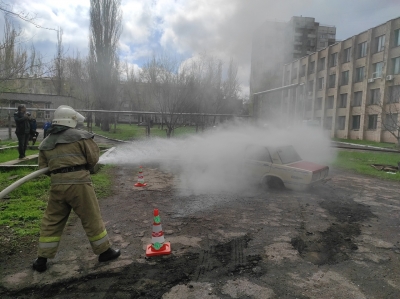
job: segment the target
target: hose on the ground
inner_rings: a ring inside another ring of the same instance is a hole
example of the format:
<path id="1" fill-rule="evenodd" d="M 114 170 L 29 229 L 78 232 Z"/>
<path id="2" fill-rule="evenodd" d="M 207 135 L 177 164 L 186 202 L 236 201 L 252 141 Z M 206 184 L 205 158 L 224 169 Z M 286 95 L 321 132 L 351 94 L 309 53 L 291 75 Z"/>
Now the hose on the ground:
<path id="1" fill-rule="evenodd" d="M 40 169 L 26 176 L 15 182 L 0 192 L 0 199 L 1 199 L 8 194 L 17 188 L 24 183 L 39 176 L 48 172 L 49 168 L 47 166 L 46 168 Z"/>

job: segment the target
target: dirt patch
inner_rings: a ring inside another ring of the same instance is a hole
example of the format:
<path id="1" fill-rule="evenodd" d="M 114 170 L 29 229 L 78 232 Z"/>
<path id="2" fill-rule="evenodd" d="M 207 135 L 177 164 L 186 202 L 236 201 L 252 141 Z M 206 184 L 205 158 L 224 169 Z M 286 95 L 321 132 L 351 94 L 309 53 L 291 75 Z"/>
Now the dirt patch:
<path id="1" fill-rule="evenodd" d="M 334 216 L 337 222 L 331 224 L 326 231 L 318 232 L 303 231 L 301 235 L 291 239 L 291 244 L 299 253 L 302 258 L 317 265 L 332 264 L 336 264 L 349 259 L 352 252 L 357 250 L 358 246 L 353 242 L 354 238 L 360 235 L 361 232 L 359 223 L 375 216 L 367 206 L 357 203 L 352 200 L 346 202 L 340 201 L 324 200 L 318 204 L 328 211 L 330 215 Z"/>
<path id="2" fill-rule="evenodd" d="M 292 238 L 291 243 L 294 248 L 297 249 L 301 257 L 317 265 L 334 264 L 348 260 L 351 252 L 358 249 L 357 245 L 351 240 L 360 234 L 359 224 L 335 224 L 328 228 L 326 231 L 318 233 L 307 233 L 304 235 Z"/>
<path id="3" fill-rule="evenodd" d="M 21 255 L 25 255 L 30 253 L 32 249 L 32 244 L 37 241 L 37 236 L 16 236 L 12 229 L 12 228 L 4 226 L 0 226 L 0 264 L 4 264 L 7 260 L 13 258 L 13 255 L 17 254 Z"/>
<path id="4" fill-rule="evenodd" d="M 354 201 L 350 199 L 346 201 L 343 200 L 339 201 L 325 200 L 320 202 L 320 206 L 325 209 L 328 210 L 329 214 L 330 214 L 336 218 L 338 222 L 345 223 L 352 223 L 364 221 L 370 218 L 377 217 L 371 212 L 370 207 L 359 203 L 354 202 Z"/>
<path id="5" fill-rule="evenodd" d="M 251 240 L 249 236 L 244 236 L 225 243 L 220 243 L 205 250 L 201 250 L 197 252 L 191 252 L 178 257 L 173 255 L 152 257 L 135 262 L 115 273 L 111 272 L 94 275 L 89 275 L 79 279 L 74 279 L 54 284 L 33 288 L 29 288 L 15 292 L 3 293 L 1 298 L 83 298 L 86 290 L 90 290 L 92 297 L 113 298 L 120 298 L 125 294 L 130 298 L 159 298 L 173 287 L 179 284 L 186 284 L 190 281 L 210 280 L 210 276 L 216 280 L 248 273 L 253 276 L 259 276 L 266 273 L 266 268 L 258 265 L 262 258 L 257 255 L 245 255 L 244 251 L 249 241 Z"/>

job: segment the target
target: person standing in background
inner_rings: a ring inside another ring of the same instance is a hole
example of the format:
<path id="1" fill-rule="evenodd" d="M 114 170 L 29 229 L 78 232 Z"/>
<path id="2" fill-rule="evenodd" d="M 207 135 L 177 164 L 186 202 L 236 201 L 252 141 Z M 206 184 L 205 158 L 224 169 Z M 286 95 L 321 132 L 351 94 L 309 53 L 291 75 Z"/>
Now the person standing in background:
<path id="1" fill-rule="evenodd" d="M 48 135 L 48 130 L 49 130 L 51 126 L 51 122 L 50 121 L 46 121 L 43 126 L 44 135 L 43 138 L 46 138 Z"/>
<path id="2" fill-rule="evenodd" d="M 23 159 L 25 158 L 25 154 L 29 139 L 30 133 L 30 124 L 31 118 L 29 113 L 26 113 L 26 107 L 24 104 L 20 104 L 19 106 L 18 104 L 18 111 L 14 113 L 14 118 L 16 125 L 16 129 L 15 134 L 17 135 L 18 141 L 18 145 L 19 159 Z"/>
<path id="3" fill-rule="evenodd" d="M 37 126 L 36 119 L 32 118 L 30 122 L 30 134 L 29 141 L 32 141 L 32 146 L 36 144 L 35 143 L 39 134 L 39 132 L 37 132 Z"/>

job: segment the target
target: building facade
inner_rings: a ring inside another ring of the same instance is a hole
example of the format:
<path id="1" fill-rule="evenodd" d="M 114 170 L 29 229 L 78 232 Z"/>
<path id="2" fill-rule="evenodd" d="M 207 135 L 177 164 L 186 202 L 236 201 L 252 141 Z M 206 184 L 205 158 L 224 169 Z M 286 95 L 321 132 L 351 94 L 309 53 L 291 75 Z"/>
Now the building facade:
<path id="1" fill-rule="evenodd" d="M 266 21 L 256 29 L 253 35 L 251 61 L 251 68 L 250 91 L 251 94 L 276 87 L 280 86 L 282 69 L 285 64 L 332 44 L 335 43 L 336 29 L 334 26 L 322 26 L 311 17 L 301 17 L 294 16 L 287 22 Z"/>
<path id="2" fill-rule="evenodd" d="M 295 121 L 312 120 L 328 131 L 331 137 L 350 139 L 362 139 L 380 142 L 396 142 L 396 128 L 399 128 L 400 68 L 400 18 L 397 18 L 342 41 L 303 57 L 285 65 L 283 73 L 283 85 L 298 84 L 296 88 L 291 89 L 281 92 L 281 105 L 282 117 Z"/>

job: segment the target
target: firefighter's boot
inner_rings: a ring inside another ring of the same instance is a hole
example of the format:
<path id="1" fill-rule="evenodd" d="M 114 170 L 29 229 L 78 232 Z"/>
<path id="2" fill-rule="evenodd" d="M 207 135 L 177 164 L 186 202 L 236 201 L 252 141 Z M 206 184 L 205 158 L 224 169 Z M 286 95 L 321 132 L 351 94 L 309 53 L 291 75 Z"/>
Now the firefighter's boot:
<path id="1" fill-rule="evenodd" d="M 47 258 L 39 257 L 34 261 L 33 265 L 33 269 L 39 272 L 43 272 L 47 270 L 47 264 L 46 266 L 47 260 Z"/>
<path id="2" fill-rule="evenodd" d="M 99 259 L 98 257 L 99 262 L 104 262 L 112 260 L 118 258 L 120 255 L 120 251 L 119 249 L 115 250 L 111 248 L 108 248 L 107 250 L 99 255 Z"/>

